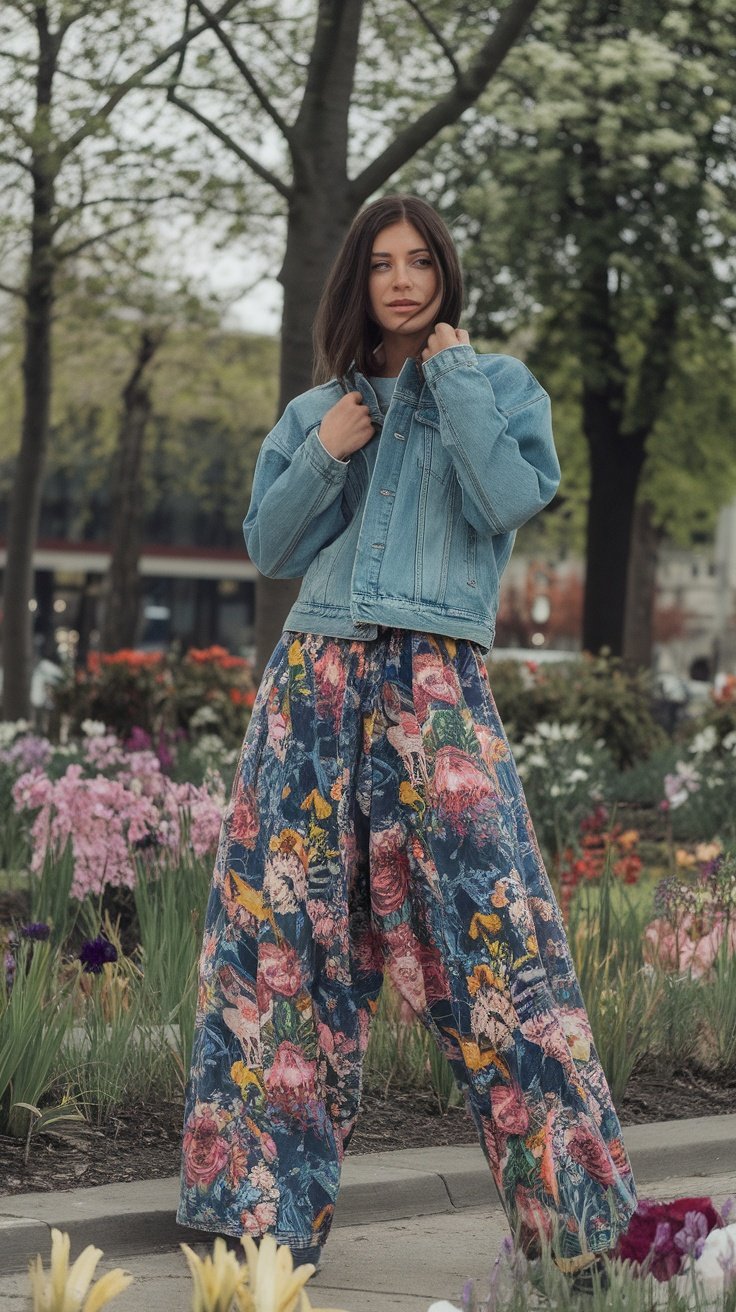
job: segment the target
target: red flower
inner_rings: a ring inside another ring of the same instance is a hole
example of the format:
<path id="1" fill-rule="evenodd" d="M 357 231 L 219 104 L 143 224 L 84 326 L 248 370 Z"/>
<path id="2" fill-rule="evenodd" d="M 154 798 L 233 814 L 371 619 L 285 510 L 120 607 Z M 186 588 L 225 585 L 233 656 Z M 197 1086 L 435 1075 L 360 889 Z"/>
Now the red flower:
<path id="1" fill-rule="evenodd" d="M 373 913 L 379 917 L 385 917 L 400 908 L 408 892 L 410 876 L 410 871 L 404 835 L 397 825 L 375 832 L 372 836 L 370 850 L 370 894 Z"/>
<path id="2" fill-rule="evenodd" d="M 587 1126 L 580 1124 L 571 1133 L 567 1146 L 573 1160 L 577 1162 L 595 1179 L 606 1185 L 614 1183 L 615 1174 L 609 1153 L 601 1137 L 593 1133 Z"/>
<path id="3" fill-rule="evenodd" d="M 228 1161 L 229 1155 L 229 1145 L 222 1133 L 222 1126 L 209 1107 L 205 1105 L 199 1114 L 193 1114 L 188 1121 L 183 1138 L 184 1167 L 187 1184 L 209 1187 Z"/>
<path id="4" fill-rule="evenodd" d="M 683 1227 L 687 1213 L 697 1212 L 704 1217 L 708 1233 L 722 1224 L 722 1219 L 708 1197 L 680 1198 L 668 1203 L 658 1203 L 642 1199 L 631 1217 L 626 1231 L 620 1237 L 614 1252 L 615 1256 L 640 1264 L 646 1263 L 653 1276 L 660 1281 L 666 1281 L 679 1272 L 682 1264 L 683 1254 L 675 1245 L 675 1236 Z"/>

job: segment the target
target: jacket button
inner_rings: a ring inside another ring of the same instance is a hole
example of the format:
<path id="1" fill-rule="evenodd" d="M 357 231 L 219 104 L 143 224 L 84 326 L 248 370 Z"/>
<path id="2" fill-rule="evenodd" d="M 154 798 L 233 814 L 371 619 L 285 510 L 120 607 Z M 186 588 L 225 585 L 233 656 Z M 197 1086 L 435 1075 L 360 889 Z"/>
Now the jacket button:
<path id="1" fill-rule="evenodd" d="M 391 489 L 382 488 L 381 490 L 380 488 L 380 494 L 388 496 L 393 495 L 393 493 Z"/>

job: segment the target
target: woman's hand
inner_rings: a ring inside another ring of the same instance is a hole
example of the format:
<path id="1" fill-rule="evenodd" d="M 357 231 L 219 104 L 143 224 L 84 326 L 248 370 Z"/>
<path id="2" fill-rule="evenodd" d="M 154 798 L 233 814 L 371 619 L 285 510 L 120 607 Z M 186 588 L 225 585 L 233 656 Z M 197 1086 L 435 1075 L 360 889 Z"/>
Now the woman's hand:
<path id="1" fill-rule="evenodd" d="M 342 396 L 325 414 L 319 426 L 318 435 L 320 440 L 331 455 L 343 460 L 368 443 L 374 432 L 374 425 L 367 406 L 360 392 L 353 391 Z"/>
<path id="2" fill-rule="evenodd" d="M 421 360 L 424 362 L 442 350 L 460 344 L 470 345 L 469 336 L 466 330 L 453 328 L 449 323 L 437 323 L 434 330 L 427 339 L 427 344 L 421 354 Z"/>

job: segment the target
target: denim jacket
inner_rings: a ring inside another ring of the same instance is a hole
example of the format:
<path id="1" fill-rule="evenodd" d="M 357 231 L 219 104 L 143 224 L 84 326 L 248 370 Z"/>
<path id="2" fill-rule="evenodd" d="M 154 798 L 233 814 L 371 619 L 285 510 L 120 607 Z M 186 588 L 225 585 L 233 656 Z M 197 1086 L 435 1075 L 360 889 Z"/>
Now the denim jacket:
<path id="1" fill-rule="evenodd" d="M 501 354 L 479 354 L 467 343 L 442 349 L 420 365 L 413 357 L 403 364 L 385 417 L 368 379 L 351 365 L 346 381 L 335 379 L 293 398 L 263 443 L 255 469 L 251 501 L 243 526 L 249 556 L 267 577 L 302 577 L 299 594 L 284 623 L 284 629 L 357 639 L 375 639 L 378 626 L 394 626 L 473 640 L 487 653 L 493 645 L 501 575 L 509 559 L 517 529 L 550 502 L 558 486 L 561 472 L 552 437 L 549 396 L 521 360 Z M 332 456 L 320 442 L 318 428 L 327 410 L 348 390 L 360 391 L 377 430 L 367 444 L 344 462 Z"/>

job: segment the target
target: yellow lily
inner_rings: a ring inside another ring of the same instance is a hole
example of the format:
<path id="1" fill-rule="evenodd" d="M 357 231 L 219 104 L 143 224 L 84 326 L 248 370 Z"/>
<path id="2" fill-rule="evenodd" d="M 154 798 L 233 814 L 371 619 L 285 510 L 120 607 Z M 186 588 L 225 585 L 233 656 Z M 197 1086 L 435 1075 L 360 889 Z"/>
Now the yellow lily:
<path id="1" fill-rule="evenodd" d="M 219 1237 L 214 1240 L 213 1254 L 201 1258 L 186 1244 L 179 1245 L 185 1255 L 194 1284 L 192 1312 L 230 1312 L 233 1299 L 246 1274 L 234 1253 L 228 1249 L 224 1239 Z"/>
<path id="2" fill-rule="evenodd" d="M 288 1245 L 279 1245 L 272 1234 L 264 1234 L 258 1246 L 250 1236 L 244 1235 L 241 1240 L 247 1259 L 247 1280 L 236 1293 L 237 1312 L 341 1312 L 341 1309 L 327 1309 L 313 1308 L 304 1290 L 304 1286 L 315 1271 L 314 1263 L 306 1263 L 294 1269 L 292 1255 Z"/>
<path id="3" fill-rule="evenodd" d="M 70 1240 L 68 1233 L 53 1228 L 51 1232 L 52 1245 L 49 1274 L 47 1278 L 40 1254 L 28 1265 L 34 1312 L 97 1312 L 131 1284 L 132 1276 L 117 1268 L 105 1274 L 90 1288 L 91 1282 L 103 1251 L 89 1244 L 69 1268 Z"/>

